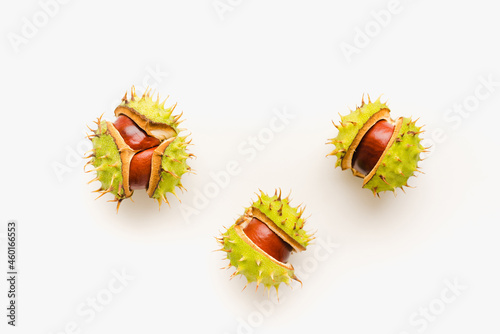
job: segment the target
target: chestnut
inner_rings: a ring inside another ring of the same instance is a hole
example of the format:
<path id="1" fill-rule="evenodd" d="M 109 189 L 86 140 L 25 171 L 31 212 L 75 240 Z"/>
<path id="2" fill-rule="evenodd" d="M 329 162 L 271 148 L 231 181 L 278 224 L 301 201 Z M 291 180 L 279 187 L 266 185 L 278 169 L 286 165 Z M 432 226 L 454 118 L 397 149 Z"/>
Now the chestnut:
<path id="1" fill-rule="evenodd" d="M 243 228 L 244 233 L 261 249 L 269 255 L 275 259 L 281 262 L 287 262 L 290 254 L 293 248 L 268 227 L 266 224 L 256 218 L 252 218 L 246 227 Z"/>
<path id="2" fill-rule="evenodd" d="M 129 183 L 130 189 L 134 190 L 139 189 L 146 189 L 150 179 L 151 173 L 152 158 L 154 151 L 157 147 L 153 147 L 135 154 L 131 160 L 130 164 Z"/>
<path id="3" fill-rule="evenodd" d="M 427 150 L 422 146 L 420 135 L 423 131 L 411 118 L 403 117 L 393 120 L 390 116 L 390 111 L 386 103 L 382 103 L 379 98 L 373 103 L 368 95 L 368 104 L 362 99 L 361 105 L 346 115 L 342 116 L 339 124 L 334 124 L 338 131 L 337 137 L 331 139 L 329 143 L 335 145 L 334 151 L 329 154 L 337 157 L 336 167 L 340 167 L 344 170 L 350 169 L 356 177 L 363 177 L 363 187 L 371 190 L 375 196 L 379 196 L 380 192 L 391 191 L 396 194 L 396 188 L 408 187 L 408 179 L 419 171 L 420 154 Z"/>
<path id="4" fill-rule="evenodd" d="M 261 191 L 257 201 L 253 202 L 251 206 L 247 208 L 241 217 L 217 239 L 222 246 L 221 251 L 225 251 L 230 262 L 227 268 L 232 266 L 237 269 L 231 276 L 241 275 L 246 277 L 248 283 L 256 282 L 257 289 L 261 283 L 269 290 L 273 286 L 277 292 L 281 282 L 290 285 L 292 279 L 300 282 L 295 273 L 293 266 L 288 261 L 291 252 L 303 252 L 314 237 L 304 230 L 305 220 L 302 216 L 304 208 L 291 207 L 289 197 L 281 198 L 281 189 L 278 195 L 277 190 L 274 196 L 269 196 Z"/>
<path id="5" fill-rule="evenodd" d="M 153 147 L 160 145 L 160 140 L 154 137 L 147 135 L 146 132 L 139 128 L 135 122 L 134 122 L 128 117 L 124 115 L 119 115 L 113 124 L 114 124 L 115 128 L 119 131 L 125 142 L 131 149 L 141 151 Z"/>
<path id="6" fill-rule="evenodd" d="M 176 188 L 184 189 L 181 180 L 183 174 L 190 172 L 190 168 L 185 161 L 194 155 L 187 152 L 187 147 L 190 143 L 186 136 L 181 136 L 179 127 L 181 115 L 172 115 L 176 105 L 166 108 L 165 101 L 161 102 L 158 94 L 156 101 L 151 97 L 151 90 L 147 89 L 141 97 L 137 96 L 132 86 L 130 100 L 125 93 L 120 105 L 115 110 L 116 119 L 113 123 L 99 118 L 96 123 L 97 127 L 88 138 L 92 141 L 93 147 L 90 159 L 85 166 L 92 164 L 94 169 L 86 172 L 97 172 L 97 177 L 90 182 L 101 181 L 101 187 L 95 191 L 101 193 L 100 197 L 107 193 L 113 194 L 118 209 L 122 200 L 133 195 L 134 190 L 145 189 L 148 196 L 157 200 L 160 205 L 162 201 L 167 202 L 166 193 L 172 193 L 177 199 Z"/>
<path id="7" fill-rule="evenodd" d="M 362 175 L 368 175 L 376 165 L 387 146 L 391 138 L 394 131 L 394 125 L 386 120 L 380 120 L 373 126 L 368 131 L 363 137 L 357 147 L 353 155 L 352 162 L 352 167 Z"/>

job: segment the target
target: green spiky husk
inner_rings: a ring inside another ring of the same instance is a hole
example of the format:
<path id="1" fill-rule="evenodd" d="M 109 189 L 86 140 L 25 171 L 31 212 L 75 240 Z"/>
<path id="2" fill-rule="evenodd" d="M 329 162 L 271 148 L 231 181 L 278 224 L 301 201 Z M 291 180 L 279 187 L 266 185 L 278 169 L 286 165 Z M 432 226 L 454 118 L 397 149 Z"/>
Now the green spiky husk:
<path id="1" fill-rule="evenodd" d="M 95 151 L 91 160 L 91 164 L 94 166 L 97 173 L 97 178 L 101 183 L 100 191 L 108 192 L 114 195 L 116 199 L 121 199 L 125 198 L 125 195 L 123 187 L 122 164 L 119 150 L 113 138 L 109 133 L 106 122 L 99 120 L 98 128 L 95 132 L 95 136 L 92 140 L 93 146 Z"/>
<path id="2" fill-rule="evenodd" d="M 284 241 L 293 247 L 294 251 L 304 251 L 312 238 L 303 228 L 306 221 L 301 217 L 303 209 L 299 211 L 295 208 L 290 206 L 288 197 L 281 199 L 281 192 L 276 191 L 274 196 L 269 196 L 261 191 L 258 200 L 245 210 L 245 214 L 238 219 L 222 236 L 219 242 L 223 246 L 222 250 L 225 251 L 230 262 L 230 266 L 234 266 L 236 270 L 231 277 L 242 275 L 247 278 L 248 283 L 256 282 L 258 287 L 261 283 L 268 288 L 273 286 L 277 289 L 282 282 L 290 286 L 292 279 L 299 281 L 295 275 L 293 266 L 288 263 L 279 262 L 264 251 L 246 235 L 244 231 L 247 224 L 255 218 L 260 220 L 272 230 Z"/>
<path id="3" fill-rule="evenodd" d="M 374 194 L 384 191 L 394 191 L 399 187 L 407 186 L 408 179 L 413 176 L 418 167 L 418 163 L 420 160 L 420 153 L 424 151 L 424 147 L 421 145 L 419 135 L 421 131 L 421 127 L 417 127 L 413 121 L 409 118 L 403 118 L 403 122 L 399 132 L 395 140 L 384 156 L 374 175 L 363 187 L 373 190 Z"/>
<path id="4" fill-rule="evenodd" d="M 160 205 L 162 200 L 168 203 L 165 194 L 171 192 L 177 197 L 175 186 L 185 190 L 179 179 L 190 169 L 185 160 L 195 155 L 186 153 L 186 147 L 191 141 L 186 142 L 186 137 L 180 137 L 179 133 L 186 129 L 178 128 L 182 114 L 173 116 L 172 114 L 177 104 L 168 108 L 164 107 L 166 100 L 160 103 L 159 93 L 155 101 L 151 96 L 151 89 L 147 88 L 140 99 L 136 94 L 134 85 L 132 86 L 129 100 L 126 92 L 121 103 L 115 110 L 115 116 L 123 116 L 127 117 L 149 136 L 160 140 L 160 144 L 155 148 L 151 162 L 151 172 L 149 182 L 145 185 L 148 196 L 157 199 Z M 98 172 L 97 177 L 90 182 L 101 181 L 102 185 L 96 192 L 101 191 L 100 197 L 107 193 L 112 193 L 118 203 L 117 210 L 123 199 L 132 196 L 133 191 L 129 184 L 130 180 L 131 166 L 135 157 L 142 150 L 132 150 L 118 130 L 110 125 L 108 130 L 106 124 L 117 124 L 102 121 L 98 118 L 98 130 L 91 130 L 95 133 L 88 136 L 94 146 L 92 158 L 86 165 L 92 164 L 96 167 L 92 170 Z M 107 160 L 114 159 L 105 163 L 97 161 L 95 149 L 96 145 L 102 146 L 100 158 Z M 147 173 L 145 170 L 134 170 L 133 173 Z M 106 136 L 98 138 L 102 131 Z"/>
<path id="5" fill-rule="evenodd" d="M 173 111 L 175 108 L 175 106 L 165 108 L 163 103 L 158 100 L 154 100 L 150 97 L 147 91 L 140 99 L 135 96 L 135 98 L 130 100 L 124 101 L 120 105 L 120 106 L 132 109 L 149 120 L 156 123 L 160 123 L 168 125 L 174 129 L 177 134 L 178 119 L 173 115 Z"/>
<path id="6" fill-rule="evenodd" d="M 291 279 L 295 277 L 294 270 L 290 270 L 270 260 L 266 255 L 255 249 L 240 238 L 235 229 L 236 224 L 229 228 L 223 236 L 223 246 L 231 265 L 235 267 L 236 271 L 234 275 L 244 275 L 247 279 L 248 283 L 255 282 L 262 284 L 268 288 L 273 286 L 277 289 L 282 282 L 290 286 Z"/>
<path id="7" fill-rule="evenodd" d="M 343 159 L 348 149 L 354 140 L 359 131 L 368 120 L 376 113 L 383 109 L 388 109 L 387 104 L 380 102 L 379 98 L 377 101 L 366 104 L 363 101 L 361 106 L 347 115 L 341 117 L 340 125 L 337 127 L 339 131 L 337 137 L 333 138 L 330 143 L 335 145 L 335 150 L 329 155 L 335 155 L 337 158 L 336 167 L 340 166 Z"/>
<path id="8" fill-rule="evenodd" d="M 300 244 L 305 248 L 309 244 L 310 237 L 303 228 L 305 221 L 301 216 L 302 212 L 300 212 L 295 208 L 290 206 L 288 198 L 280 199 L 278 194 L 271 197 L 262 192 L 260 193 L 259 199 L 252 204 L 252 207 L 258 209 L 288 235 Z"/>
<path id="9" fill-rule="evenodd" d="M 165 195 L 169 192 L 175 194 L 175 187 L 182 188 L 181 180 L 182 176 L 190 169 L 186 162 L 190 155 L 186 151 L 186 137 L 177 136 L 166 148 L 162 157 L 160 175 L 160 180 L 154 193 L 152 198 L 165 200 Z"/>

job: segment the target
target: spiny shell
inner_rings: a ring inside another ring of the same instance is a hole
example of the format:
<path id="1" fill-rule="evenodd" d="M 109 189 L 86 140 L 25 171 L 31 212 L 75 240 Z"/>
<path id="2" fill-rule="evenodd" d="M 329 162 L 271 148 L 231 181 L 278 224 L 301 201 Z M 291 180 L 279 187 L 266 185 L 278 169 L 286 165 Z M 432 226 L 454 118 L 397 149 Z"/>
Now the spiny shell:
<path id="1" fill-rule="evenodd" d="M 122 162 L 119 149 L 113 137 L 108 129 L 107 123 L 103 121 L 99 118 L 97 123 L 98 127 L 95 131 L 92 139 L 93 147 L 93 154 L 87 164 L 92 164 L 95 168 L 87 172 L 96 171 L 97 177 L 90 182 L 97 181 L 97 180 L 101 182 L 101 188 L 97 191 L 101 191 L 101 194 L 98 198 L 108 192 L 114 195 L 116 200 L 120 200 L 120 201 L 129 196 L 125 193 L 125 189 L 123 185 Z"/>
<path id="2" fill-rule="evenodd" d="M 242 275 L 246 277 L 247 283 L 256 282 L 258 287 L 262 283 L 268 290 L 273 286 L 278 291 L 279 285 L 283 283 L 290 285 L 292 279 L 300 281 L 295 275 L 293 265 L 281 262 L 268 255 L 246 236 L 243 230 L 245 223 L 255 217 L 264 223 L 283 240 L 289 244 L 295 252 L 304 251 L 313 237 L 304 230 L 305 219 L 301 217 L 304 210 L 289 206 L 289 197 L 281 199 L 281 192 L 272 196 L 268 196 L 261 191 L 259 198 L 245 212 L 217 241 L 224 247 L 220 250 L 225 251 L 230 262 L 229 266 L 234 266 L 236 270 L 231 277 Z"/>
<path id="3" fill-rule="evenodd" d="M 132 86 L 130 100 L 127 99 L 127 94 L 123 97 L 122 102 L 115 110 L 115 116 L 125 115 L 150 136 L 158 138 L 161 142 L 154 151 L 151 164 L 151 174 L 147 189 L 149 197 L 157 199 L 160 205 L 162 200 L 168 203 L 166 194 L 171 193 L 177 197 L 175 188 L 185 189 L 181 183 L 181 176 L 191 170 L 187 164 L 186 160 L 194 155 L 187 152 L 187 146 L 192 142 L 187 140 L 187 136 L 178 135 L 183 129 L 178 128 L 181 115 L 173 115 L 174 106 L 168 108 L 164 107 L 165 101 L 160 103 L 159 95 L 153 100 L 149 88 L 139 99 Z M 97 171 L 97 176 L 93 181 L 101 181 L 101 187 L 95 192 L 101 192 L 100 197 L 107 193 L 114 194 L 114 201 L 118 202 L 118 207 L 123 199 L 131 197 L 133 193 L 129 186 L 130 164 L 135 154 L 142 151 L 133 149 L 125 142 L 120 133 L 111 122 L 102 120 L 102 116 L 96 121 L 97 127 L 89 137 L 93 144 L 93 149 L 86 166 L 92 164 L 95 168 L 88 172 Z"/>
<path id="4" fill-rule="evenodd" d="M 426 150 L 421 144 L 419 134 L 423 132 L 411 119 L 402 117 L 395 121 L 390 118 L 390 111 L 385 103 L 380 102 L 380 97 L 374 102 L 369 101 L 366 105 L 363 99 L 361 105 L 347 115 L 341 117 L 340 125 L 334 124 L 339 131 L 337 136 L 328 143 L 335 145 L 335 150 L 329 154 L 337 157 L 336 167 L 340 166 L 343 170 L 351 169 L 354 175 L 364 178 L 363 187 L 372 190 L 375 196 L 384 191 L 391 191 L 408 186 L 407 182 L 409 177 L 413 176 L 418 171 L 418 163 L 420 159 L 420 153 Z M 380 120 L 386 120 L 395 125 L 393 134 L 385 150 L 376 165 L 369 174 L 365 176 L 357 171 L 352 166 L 352 158 L 357 147 L 368 130 Z"/>
<path id="5" fill-rule="evenodd" d="M 420 139 L 418 135 L 421 131 L 421 127 L 417 127 L 414 122 L 409 118 L 402 118 L 402 124 L 394 140 L 387 150 L 376 168 L 369 174 L 364 179 L 363 187 L 371 189 L 375 195 L 383 191 L 394 191 L 399 187 L 408 186 L 407 182 L 410 177 L 415 175 L 415 172 L 419 172 L 418 167 L 418 163 L 420 160 L 420 153 L 424 151 L 424 147 L 420 143 Z"/>

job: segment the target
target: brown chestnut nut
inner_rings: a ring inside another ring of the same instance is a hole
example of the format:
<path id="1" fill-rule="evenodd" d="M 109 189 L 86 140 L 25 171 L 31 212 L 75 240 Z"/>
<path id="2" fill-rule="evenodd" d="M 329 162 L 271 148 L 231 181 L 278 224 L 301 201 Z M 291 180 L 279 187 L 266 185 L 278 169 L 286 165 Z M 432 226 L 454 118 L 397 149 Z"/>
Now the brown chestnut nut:
<path id="1" fill-rule="evenodd" d="M 256 218 L 252 218 L 252 220 L 248 224 L 243 230 L 246 235 L 262 250 L 266 253 L 271 256 L 275 259 L 281 262 L 286 263 L 293 248 L 282 239 L 265 224 Z"/>
<path id="2" fill-rule="evenodd" d="M 368 131 L 364 136 L 357 147 L 353 155 L 352 164 L 353 168 L 363 175 L 368 175 L 376 165 L 387 146 L 394 132 L 394 125 L 385 120 L 380 120 L 372 127 Z"/>
<path id="3" fill-rule="evenodd" d="M 114 123 L 115 128 L 118 130 L 125 142 L 131 149 L 136 150 L 142 150 L 146 149 L 160 145 L 160 140 L 154 137 L 147 135 L 145 131 L 138 127 L 136 123 L 134 122 L 128 117 L 124 115 L 119 115 Z"/>
<path id="4" fill-rule="evenodd" d="M 152 147 L 152 148 L 142 151 L 134 155 L 131 161 L 130 166 L 130 172 L 129 177 L 130 179 L 129 183 L 130 189 L 134 190 L 139 189 L 146 189 L 148 185 L 150 178 L 151 174 L 152 156 L 156 147 Z"/>

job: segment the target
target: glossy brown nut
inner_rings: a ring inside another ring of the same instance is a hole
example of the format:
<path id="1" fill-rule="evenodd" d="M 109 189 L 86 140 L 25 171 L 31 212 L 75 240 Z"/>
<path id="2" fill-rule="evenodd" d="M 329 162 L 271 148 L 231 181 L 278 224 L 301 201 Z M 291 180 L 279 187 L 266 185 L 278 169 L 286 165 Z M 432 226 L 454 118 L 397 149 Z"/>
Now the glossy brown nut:
<path id="1" fill-rule="evenodd" d="M 394 131 L 394 125 L 385 120 L 380 120 L 373 126 L 370 129 L 364 136 L 355 151 L 352 161 L 353 168 L 364 175 L 368 175 L 376 165 L 388 144 Z"/>
<path id="2" fill-rule="evenodd" d="M 123 115 L 119 115 L 113 124 L 120 133 L 126 143 L 134 150 L 144 150 L 153 147 L 160 145 L 160 140 L 149 135 L 136 125 L 129 117 Z"/>
<path id="3" fill-rule="evenodd" d="M 243 230 L 250 240 L 251 240 L 261 249 L 270 256 L 279 261 L 284 263 L 288 260 L 292 247 L 284 241 L 264 223 L 259 220 L 255 218 L 253 218 Z"/>
<path id="4" fill-rule="evenodd" d="M 151 173 L 151 166 L 153 151 L 157 148 L 155 147 L 136 153 L 131 160 L 130 167 L 129 181 L 129 185 L 131 190 L 142 189 L 146 189 L 149 182 L 150 177 Z"/>

